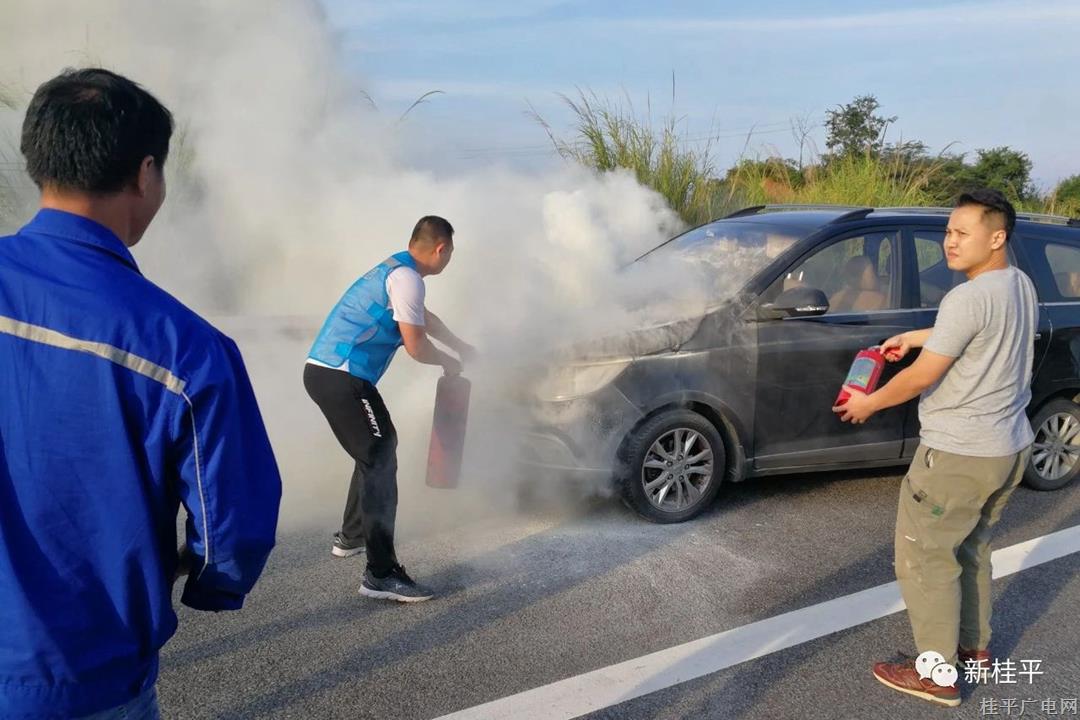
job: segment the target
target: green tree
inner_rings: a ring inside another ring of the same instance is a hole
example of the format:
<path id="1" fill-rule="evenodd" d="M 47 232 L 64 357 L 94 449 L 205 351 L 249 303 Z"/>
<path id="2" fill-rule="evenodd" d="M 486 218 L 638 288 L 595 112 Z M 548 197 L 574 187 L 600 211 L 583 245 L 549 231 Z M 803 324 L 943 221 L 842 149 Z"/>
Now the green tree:
<path id="1" fill-rule="evenodd" d="M 1054 212 L 1080 218 L 1080 173 L 1062 180 L 1056 187 L 1052 194 Z"/>
<path id="2" fill-rule="evenodd" d="M 1080 173 L 1065 179 L 1058 184 L 1055 190 L 1056 199 L 1060 202 L 1067 202 L 1080 204 Z"/>
<path id="3" fill-rule="evenodd" d="M 857 153 L 879 153 L 884 145 L 884 133 L 888 125 L 896 120 L 897 116 L 887 117 L 876 114 L 880 104 L 874 95 L 863 95 L 856 98 L 849 103 L 827 111 L 826 128 L 827 132 L 826 147 L 831 154 L 841 157 Z"/>
<path id="4" fill-rule="evenodd" d="M 937 159 L 937 167 L 935 172 L 929 176 L 926 190 L 935 205 L 946 206 L 951 205 L 959 194 L 974 187 L 974 182 L 970 176 L 971 167 L 965 162 L 963 154 L 942 154 Z"/>
<path id="5" fill-rule="evenodd" d="M 962 179 L 963 191 L 976 187 L 989 187 L 1002 191 L 1012 202 L 1022 202 L 1034 197 L 1036 193 L 1030 178 L 1032 163 L 1026 153 L 1005 146 L 993 148 L 977 150 L 977 160 L 966 172 Z"/>
<path id="6" fill-rule="evenodd" d="M 881 152 L 882 157 L 887 161 L 895 162 L 905 164 L 913 164 L 922 162 L 928 160 L 928 149 L 926 144 L 920 141 L 907 141 L 890 144 L 882 147 Z"/>
<path id="7" fill-rule="evenodd" d="M 803 173 L 798 168 L 796 160 L 779 157 L 767 157 L 765 158 L 740 158 L 726 173 L 723 182 L 730 183 L 740 176 L 745 176 L 749 175 L 768 179 L 794 187 L 801 185 L 803 181 Z"/>

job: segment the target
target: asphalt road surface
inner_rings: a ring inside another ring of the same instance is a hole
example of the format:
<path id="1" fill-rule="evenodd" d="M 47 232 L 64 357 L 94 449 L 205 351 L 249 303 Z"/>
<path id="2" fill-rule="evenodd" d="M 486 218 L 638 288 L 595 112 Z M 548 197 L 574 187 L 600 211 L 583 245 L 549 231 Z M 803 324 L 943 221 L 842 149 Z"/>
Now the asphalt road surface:
<path id="1" fill-rule="evenodd" d="M 645 523 L 615 501 L 598 499 L 513 512 L 467 488 L 405 492 L 398 556 L 413 576 L 441 590 L 438 599 L 417 605 L 387 604 L 358 596 L 364 556 L 340 561 L 328 553 L 332 526 L 283 532 L 263 578 L 241 613 L 204 614 L 181 608 L 181 629 L 164 651 L 159 691 L 165 718 L 367 718 L 415 720 L 440 717 L 509 697 L 472 717 L 559 717 L 557 688 L 533 696 L 552 703 L 550 713 L 518 706 L 513 696 L 578 676 L 580 715 L 596 719 L 739 718 L 913 718 L 1018 716 L 1065 717 L 1080 693 L 1080 552 L 995 580 L 994 653 L 1017 664 L 1038 660 L 1043 674 L 963 689 L 964 705 L 952 711 L 889 691 L 870 676 L 871 663 L 914 651 L 905 612 L 859 621 L 803 643 L 781 624 L 761 623 L 768 641 L 756 658 L 696 677 L 694 656 L 648 692 L 618 696 L 588 707 L 614 680 L 597 670 L 609 668 L 697 640 L 892 583 L 892 535 L 900 468 L 877 472 L 817 474 L 763 480 L 725 488 L 714 508 L 696 521 L 668 527 Z M 1080 525 L 1080 484 L 1052 494 L 1018 489 L 997 529 L 995 548 L 1002 549 Z"/>

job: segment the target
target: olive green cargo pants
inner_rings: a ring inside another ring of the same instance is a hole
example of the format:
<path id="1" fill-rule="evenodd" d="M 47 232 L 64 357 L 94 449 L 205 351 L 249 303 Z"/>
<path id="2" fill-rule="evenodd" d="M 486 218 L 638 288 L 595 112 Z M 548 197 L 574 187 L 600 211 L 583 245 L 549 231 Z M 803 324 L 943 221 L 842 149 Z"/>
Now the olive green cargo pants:
<path id="1" fill-rule="evenodd" d="M 895 535 L 895 568 L 900 590 L 907 607 L 918 653 L 935 650 L 955 665 L 958 644 L 966 649 L 987 649 L 991 636 L 991 528 L 1000 518 L 1006 502 L 1022 478 L 1031 448 L 1009 456 L 985 458 L 959 455 L 920 446 L 901 485 Z"/>

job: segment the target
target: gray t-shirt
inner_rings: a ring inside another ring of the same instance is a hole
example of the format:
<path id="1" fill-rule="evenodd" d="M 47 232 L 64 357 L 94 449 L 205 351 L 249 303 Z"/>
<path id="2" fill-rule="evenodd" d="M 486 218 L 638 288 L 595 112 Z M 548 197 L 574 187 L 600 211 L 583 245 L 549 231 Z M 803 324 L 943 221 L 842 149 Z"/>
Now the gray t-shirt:
<path id="1" fill-rule="evenodd" d="M 961 455 L 991 457 L 1011 455 L 1029 446 L 1035 439 L 1025 411 L 1031 397 L 1030 384 L 1033 367 L 1033 346 L 1038 316 L 1037 295 L 1029 277 L 1014 267 L 983 273 L 951 290 L 941 302 L 936 322 L 924 349 L 957 359 L 942 379 L 923 393 L 919 406 L 922 442 L 928 447 Z"/>

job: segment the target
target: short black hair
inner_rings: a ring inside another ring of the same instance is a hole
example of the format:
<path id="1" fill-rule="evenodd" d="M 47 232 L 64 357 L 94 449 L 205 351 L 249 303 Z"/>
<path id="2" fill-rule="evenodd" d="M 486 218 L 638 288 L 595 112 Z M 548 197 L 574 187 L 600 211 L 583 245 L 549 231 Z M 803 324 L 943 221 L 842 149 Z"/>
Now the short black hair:
<path id="1" fill-rule="evenodd" d="M 151 155 L 156 165 L 163 170 L 173 129 L 172 115 L 159 101 L 133 81 L 103 68 L 69 69 L 38 87 L 30 102 L 22 128 L 21 150 L 27 161 L 27 171 L 38 187 L 52 185 L 62 189 L 98 194 L 118 192 L 133 181 L 144 158 Z"/>
<path id="2" fill-rule="evenodd" d="M 984 210 L 983 217 L 992 214 L 1000 214 L 1005 222 L 1006 242 L 1011 238 L 1016 221 L 1016 212 L 1014 207 L 1000 191 L 988 188 L 983 188 L 960 194 L 955 207 L 963 207 L 973 205 L 983 206 Z"/>
<path id="3" fill-rule="evenodd" d="M 447 220 L 439 216 L 429 215 L 421 218 L 414 227 L 409 243 L 410 247 L 418 243 L 437 244 L 439 240 L 453 241 L 454 228 Z"/>

